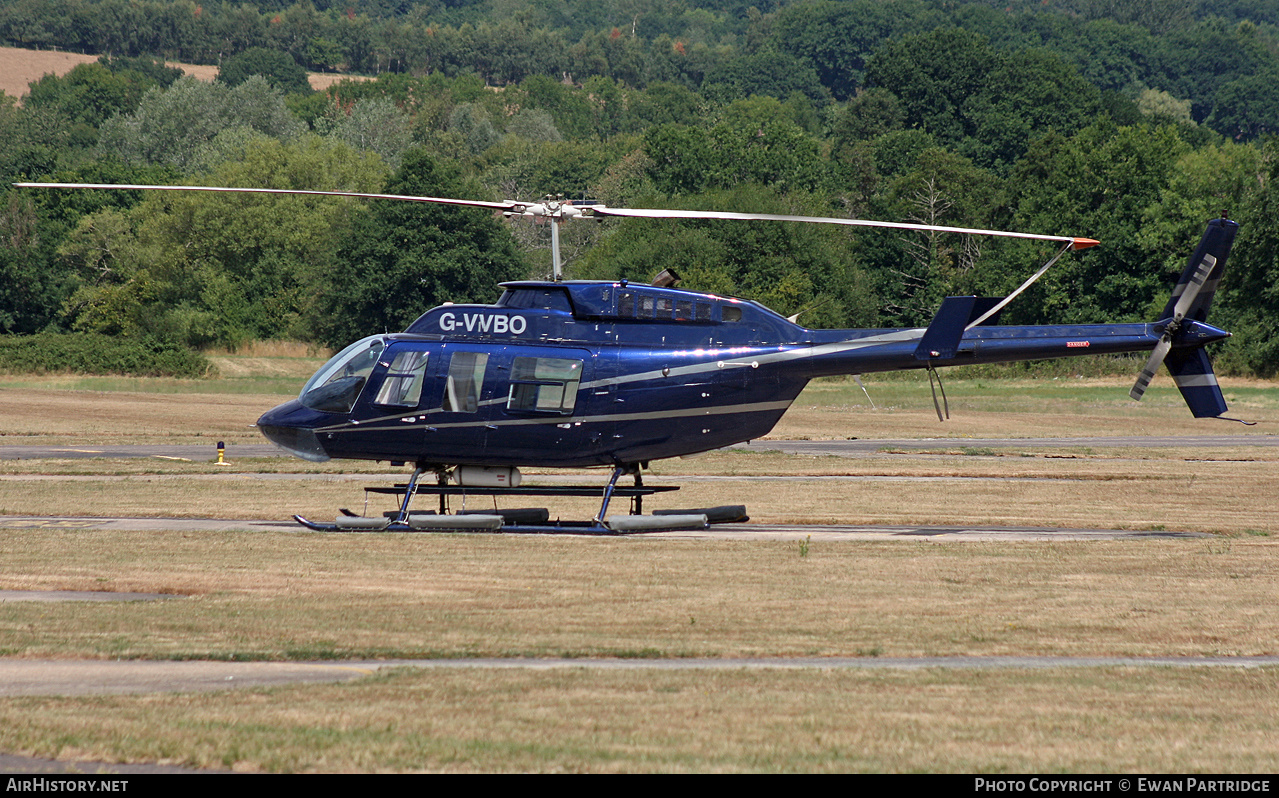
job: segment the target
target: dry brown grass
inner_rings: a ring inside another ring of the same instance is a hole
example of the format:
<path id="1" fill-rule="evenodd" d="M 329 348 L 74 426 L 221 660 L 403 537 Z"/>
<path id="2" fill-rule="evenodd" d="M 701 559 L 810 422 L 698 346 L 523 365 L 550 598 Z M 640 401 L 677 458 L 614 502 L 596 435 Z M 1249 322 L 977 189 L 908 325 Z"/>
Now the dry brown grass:
<path id="1" fill-rule="evenodd" d="M 279 397 L 272 395 L 139 393 L 65 390 L 54 387 L 42 387 L 34 379 L 31 385 L 19 388 L 0 388 L 0 442 L 15 444 L 62 444 L 209 443 L 262 442 L 261 435 L 251 426 L 264 411 L 279 403 Z M 59 378 L 49 378 L 48 382 L 55 384 Z"/>
<path id="2" fill-rule="evenodd" d="M 0 90 L 12 97 L 21 97 L 29 92 L 29 82 L 38 80 L 46 74 L 64 75 L 79 64 L 97 62 L 98 56 L 56 51 L 35 50 L 7 47 L 0 47 Z M 308 81 L 313 89 L 322 90 L 342 80 L 348 79 L 360 81 L 372 78 L 337 74 L 308 72 Z M 215 65 L 199 65 L 168 61 L 169 66 L 176 67 L 200 80 L 211 81 L 216 78 L 219 68 Z"/>
<path id="3" fill-rule="evenodd" d="M 1099 773 L 1273 773 L 1279 765 L 1273 741 L 1279 729 L 1273 707 L 1279 696 L 1276 671 L 1140 670 L 1111 668 L 1090 670 L 904 673 L 851 671 L 607 672 L 569 669 L 538 673 L 482 670 L 400 672 L 349 684 L 229 693 L 217 696 L 175 695 L 0 701 L 0 748 L 92 760 L 161 762 L 246 771 L 641 772 L 812 772 Z"/>
<path id="4" fill-rule="evenodd" d="M 853 458 L 724 452 L 702 458 L 655 463 L 647 483 L 680 485 L 681 491 L 649 498 L 645 510 L 745 503 L 753 519 L 765 523 L 838 523 L 1006 525 L 1112 529 L 1157 529 L 1237 534 L 1249 532 L 1279 535 L 1279 505 L 1259 498 L 1274 495 L 1279 452 L 1270 448 L 1102 450 L 1096 452 L 1028 449 L 995 456 L 954 453 L 881 453 Z M 285 459 L 237 459 L 232 448 L 231 467 L 153 459 L 135 460 L 0 461 L 0 514 L 50 515 L 48 496 L 57 493 L 59 515 L 285 519 L 295 512 L 314 519 L 331 519 L 339 506 L 365 511 L 364 486 L 407 480 L 408 469 L 348 462 L 311 465 Z M 603 486 L 604 471 L 552 472 L 529 470 L 527 484 L 577 484 Z M 595 515 L 598 498 L 543 501 L 555 517 L 581 520 Z M 393 497 L 369 496 L 368 513 L 375 514 L 396 507 Z M 490 497 L 473 497 L 466 503 L 471 509 L 493 507 Z M 532 498 L 503 499 L 501 507 L 528 506 Z M 416 506 L 430 509 L 435 499 L 422 496 Z"/>
<path id="5" fill-rule="evenodd" d="M 151 604 L 10 604 L 0 622 L 0 652 L 28 657 L 268 658 L 518 656 L 671 656 L 1162 655 L 1279 654 L 1279 617 L 1270 611 L 1279 594 L 1271 576 L 1279 565 L 1279 546 L 1265 538 L 1048 543 L 812 542 L 804 555 L 794 541 L 539 538 L 489 535 L 338 535 L 303 532 L 122 532 L 45 528 L 0 530 L 5 589 L 58 589 L 177 593 L 190 598 Z"/>
<path id="6" fill-rule="evenodd" d="M 268 340 L 254 340 L 237 347 L 234 352 L 223 349 L 213 349 L 204 351 L 206 355 L 218 358 L 219 374 L 226 375 L 220 368 L 231 361 L 242 359 L 264 359 L 279 358 L 298 359 L 302 358 L 318 359 L 316 364 L 332 356 L 333 350 L 315 344 L 290 341 Z M 311 376 L 309 372 L 304 374 L 303 379 Z"/>
<path id="7" fill-rule="evenodd" d="M 187 598 L 138 604 L 10 604 L 0 614 L 0 653 L 22 657 L 174 657 L 263 658 L 519 656 L 649 657 L 653 656 L 1204 655 L 1279 653 L 1277 515 L 1273 505 L 1275 453 L 1260 448 L 1019 450 L 996 456 L 966 453 L 961 440 L 939 443 L 936 453 L 886 452 L 851 459 L 731 452 L 657 464 L 649 483 L 681 483 L 685 489 L 648 506 L 716 504 L 745 498 L 756 519 L 1152 527 L 1228 532 L 1213 539 L 1029 543 L 941 542 L 919 538 L 881 542 L 778 541 L 546 538 L 487 535 L 332 535 L 304 532 L 118 532 L 50 528 L 0 530 L 0 588 L 169 592 Z M 1277 671 L 1091 668 L 1079 670 L 968 672 L 733 671 L 724 673 L 459 671 L 391 674 L 348 684 L 214 694 L 0 700 L 0 749 L 39 755 L 261 770 L 630 771 L 1274 771 Z M 327 519 L 338 505 L 362 506 L 361 482 L 338 479 L 352 464 L 296 465 L 321 477 L 289 476 L 290 461 L 238 462 L 224 473 L 209 464 L 150 461 L 53 461 L 0 463 L 0 504 L 6 512 L 278 517 L 298 510 Z M 102 421 L 81 421 L 88 438 L 146 440 L 158 415 L 174 436 L 203 440 L 201 426 L 279 401 L 279 396 L 171 395 L 127 409 L 135 397 L 27 386 L 61 413 L 113 409 Z M 997 388 L 993 406 L 964 408 L 970 434 L 1085 435 L 1132 428 L 1132 411 L 1086 392 L 1086 414 Z M 854 422 L 861 437 L 936 434 L 927 393 L 901 388 L 910 409 L 854 410 L 836 385 L 830 402 L 802 400 L 779 434 L 837 437 Z M 19 397 L 3 407 L 44 440 L 78 434 L 71 420 L 44 418 Z M 1144 429 L 1164 435 L 1185 409 L 1154 401 Z M 1261 386 L 1235 403 L 1269 414 L 1273 387 Z M 562 512 L 583 518 L 596 508 L 585 499 Z M 555 477 L 603 481 L 598 472 Z"/>

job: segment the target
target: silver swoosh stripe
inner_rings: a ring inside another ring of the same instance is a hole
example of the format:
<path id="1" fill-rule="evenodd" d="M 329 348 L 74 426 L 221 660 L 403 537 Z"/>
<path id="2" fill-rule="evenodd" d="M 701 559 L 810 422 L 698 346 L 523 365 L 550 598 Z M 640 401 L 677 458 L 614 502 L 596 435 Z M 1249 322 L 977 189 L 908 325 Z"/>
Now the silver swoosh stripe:
<path id="1" fill-rule="evenodd" d="M 435 429 L 449 429 L 485 427 L 603 423 L 670 418 L 729 415 L 784 410 L 792 403 L 788 400 L 736 405 L 725 405 L 702 408 L 683 408 L 674 410 L 564 417 L 560 416 L 547 418 L 457 422 L 427 425 Z M 367 421 L 359 424 L 339 424 L 315 429 L 317 432 L 378 431 L 405 431 L 423 428 L 416 425 L 410 427 L 406 425 L 373 426 Z"/>
<path id="2" fill-rule="evenodd" d="M 578 393 L 593 388 L 708 373 L 725 368 L 749 367 L 753 364 L 776 363 L 845 352 L 878 345 L 921 339 L 924 328 L 915 328 L 845 341 L 799 347 L 779 352 L 763 353 L 733 357 L 732 353 L 742 352 L 740 347 L 721 350 L 705 350 L 713 356 L 723 353 L 730 356 L 688 365 L 669 368 L 665 373 L 659 369 L 579 383 Z M 385 430 L 391 427 L 372 427 L 368 425 L 444 412 L 441 407 L 427 410 L 415 410 L 411 412 L 377 417 L 360 421 L 355 425 L 365 429 Z M 479 407 L 508 402 L 508 398 L 503 396 L 480 401 Z M 348 426 L 344 424 L 319 429 L 325 431 L 332 431 Z M 432 425 L 438 427 L 467 426 L 471 423 Z M 672 358 L 688 353 L 672 352 Z M 530 423 L 522 420 L 518 423 Z"/>
<path id="3" fill-rule="evenodd" d="M 915 328 L 846 341 L 798 347 L 778 352 L 762 353 L 732 356 L 733 352 L 740 352 L 741 348 L 721 350 L 707 350 L 708 353 L 724 352 L 730 356 L 683 366 L 669 368 L 666 373 L 659 369 L 581 383 L 580 390 L 602 386 L 615 385 L 711 372 L 726 367 L 750 367 L 754 362 L 758 364 L 784 362 L 860 349 L 883 344 L 921 339 L 924 328 Z M 672 352 L 672 358 L 688 353 Z"/>

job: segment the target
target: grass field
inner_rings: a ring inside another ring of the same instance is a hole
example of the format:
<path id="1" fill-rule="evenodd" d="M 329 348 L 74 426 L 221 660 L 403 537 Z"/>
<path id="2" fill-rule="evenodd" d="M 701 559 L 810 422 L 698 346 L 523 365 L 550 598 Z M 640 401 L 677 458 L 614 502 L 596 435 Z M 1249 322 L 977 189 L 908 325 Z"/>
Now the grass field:
<path id="1" fill-rule="evenodd" d="M 11 97 L 19 98 L 28 93 L 30 82 L 38 80 L 46 74 L 64 75 L 80 63 L 95 63 L 99 57 L 60 51 L 36 50 L 8 47 L 0 47 L 0 90 Z M 212 81 L 217 75 L 218 67 L 214 65 L 199 65 L 171 62 L 169 66 L 177 67 L 187 74 L 205 81 Z M 313 89 L 322 90 L 343 79 L 366 80 L 370 78 L 324 73 L 308 73 L 308 81 Z"/>
<path id="2" fill-rule="evenodd" d="M 151 604 L 0 604 L 0 654 L 7 657 L 282 659 L 488 656 L 577 658 L 1028 655 L 1218 656 L 1279 653 L 1276 458 L 1271 449 L 1241 445 L 1209 449 L 975 449 L 964 438 L 1271 432 L 1279 415 L 1279 387 L 1226 381 L 1233 412 L 1262 422 L 1256 427 L 1190 420 L 1175 391 L 1160 380 L 1140 406 L 1126 400 L 1127 379 L 952 379 L 947 382 L 953 420 L 937 422 L 925 380 L 868 380 L 875 410 L 853 382 L 822 382 L 808 389 L 774 434 L 800 438 L 946 438 L 925 452 L 885 449 L 860 459 L 732 452 L 654 464 L 653 483 L 682 484 L 678 504 L 745 502 L 761 520 L 1058 525 L 1208 531 L 1213 538 L 1053 543 L 701 541 L 440 535 L 334 536 L 305 532 L 121 533 L 68 529 L 0 529 L 0 589 L 79 589 L 170 593 L 183 598 Z M 1078 771 L 1272 772 L 1279 767 L 1279 670 L 1103 668 L 977 671 L 834 671 L 605 672 L 568 668 L 551 671 L 395 671 L 347 683 L 204 694 L 0 699 L 0 751 L 43 756 L 281 771 Z M 221 357 L 216 381 L 0 377 L 0 444 L 147 442 L 258 442 L 248 423 L 294 392 L 323 356 L 293 351 Z M 280 518 L 298 510 L 326 518 L 340 505 L 359 507 L 362 481 L 328 477 L 403 473 L 384 466 L 234 458 L 230 467 L 159 460 L 0 461 L 0 513 Z"/>

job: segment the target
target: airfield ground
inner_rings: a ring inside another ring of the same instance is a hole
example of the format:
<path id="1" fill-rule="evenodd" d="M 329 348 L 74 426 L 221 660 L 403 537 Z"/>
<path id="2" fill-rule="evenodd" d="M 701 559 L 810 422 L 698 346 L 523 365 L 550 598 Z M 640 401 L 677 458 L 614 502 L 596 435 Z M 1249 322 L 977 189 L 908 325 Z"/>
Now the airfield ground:
<path id="1" fill-rule="evenodd" d="M 586 770 L 1275 771 L 1279 669 L 1240 659 L 1238 667 L 1153 667 L 1147 664 L 980 668 L 840 668 L 835 658 L 1247 657 L 1279 655 L 1276 447 L 1253 445 L 1279 425 L 1279 385 L 1223 380 L 1235 414 L 1262 422 L 1256 427 L 1190 420 L 1175 391 L 1160 380 L 1141 406 L 1126 400 L 1127 379 L 996 380 L 948 379 L 952 421 L 936 421 L 926 381 L 871 381 L 872 410 L 853 382 L 820 383 L 804 394 L 776 434 L 787 438 L 896 440 L 854 457 L 738 451 L 658 464 L 646 482 L 681 484 L 677 505 L 746 503 L 757 522 L 1080 527 L 1151 533 L 1131 540 L 970 541 L 924 534 L 849 541 L 810 536 L 669 539 L 438 535 L 330 535 L 283 529 L 123 529 L 27 524 L 0 529 L 0 590 L 126 591 L 174 596 L 157 602 L 0 603 L 0 650 L 6 660 L 319 661 L 481 657 L 633 662 L 741 658 L 828 663 L 831 667 L 602 670 L 596 667 L 392 669 L 338 683 L 267 686 L 228 691 L 0 698 L 0 752 L 40 757 L 246 770 Z M 0 446 L 211 445 L 225 439 L 232 465 L 154 458 L 0 460 L 0 515 L 283 518 L 296 511 L 329 518 L 339 506 L 363 507 L 362 484 L 403 478 L 401 469 L 235 456 L 257 442 L 247 423 L 294 391 L 318 361 L 298 352 L 220 360 L 221 379 L 205 381 L 0 377 Z M 969 446 L 966 440 L 1126 435 L 1230 435 L 1204 446 Z M 901 440 L 946 437 L 915 449 Z"/>

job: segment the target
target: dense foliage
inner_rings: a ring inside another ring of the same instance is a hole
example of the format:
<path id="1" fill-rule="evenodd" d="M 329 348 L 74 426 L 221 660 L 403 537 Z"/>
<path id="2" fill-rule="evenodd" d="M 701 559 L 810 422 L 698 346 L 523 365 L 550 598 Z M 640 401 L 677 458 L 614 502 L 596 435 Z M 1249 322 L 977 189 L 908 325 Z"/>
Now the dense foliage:
<path id="1" fill-rule="evenodd" d="M 1276 331 L 1279 146 L 1279 11 L 1248 1 L 1157 0 L 1129 5 L 1103 0 L 760 0 L 610 0 L 570 6 L 558 0 L 513 4 L 492 0 L 210 3 L 158 0 L 0 0 L 0 41 L 27 47 L 55 46 L 103 55 L 99 62 L 35 82 L 20 104 L 0 95 L 0 177 L 71 181 L 200 183 L 530 199 L 554 192 L 621 205 L 849 216 L 1090 236 L 1104 245 L 1067 258 L 1004 315 L 1017 322 L 1153 320 L 1206 220 L 1226 210 L 1244 226 L 1212 320 L 1237 333 L 1219 355 L 1223 368 L 1268 375 L 1279 371 Z M 253 337 L 290 337 L 339 345 L 370 331 L 399 328 L 433 303 L 492 299 L 494 281 L 548 272 L 548 230 L 526 220 L 496 221 L 482 212 L 309 198 L 0 190 L 0 331 L 64 330 L 228 346 Z M 564 227 L 568 276 L 644 278 L 673 265 L 689 286 L 752 296 L 813 326 L 922 325 L 948 293 L 1005 294 L 1053 253 L 1030 243 L 773 224 L 632 222 Z M 314 93 L 298 78 L 302 68 L 377 76 Z M 222 64 L 215 84 L 178 77 L 160 58 Z"/>
<path id="2" fill-rule="evenodd" d="M 204 356 L 172 341 L 149 338 L 125 339 L 90 333 L 43 333 L 30 336 L 0 336 L 0 372 L 19 373 L 82 373 L 142 376 L 205 377 L 211 366 Z"/>

